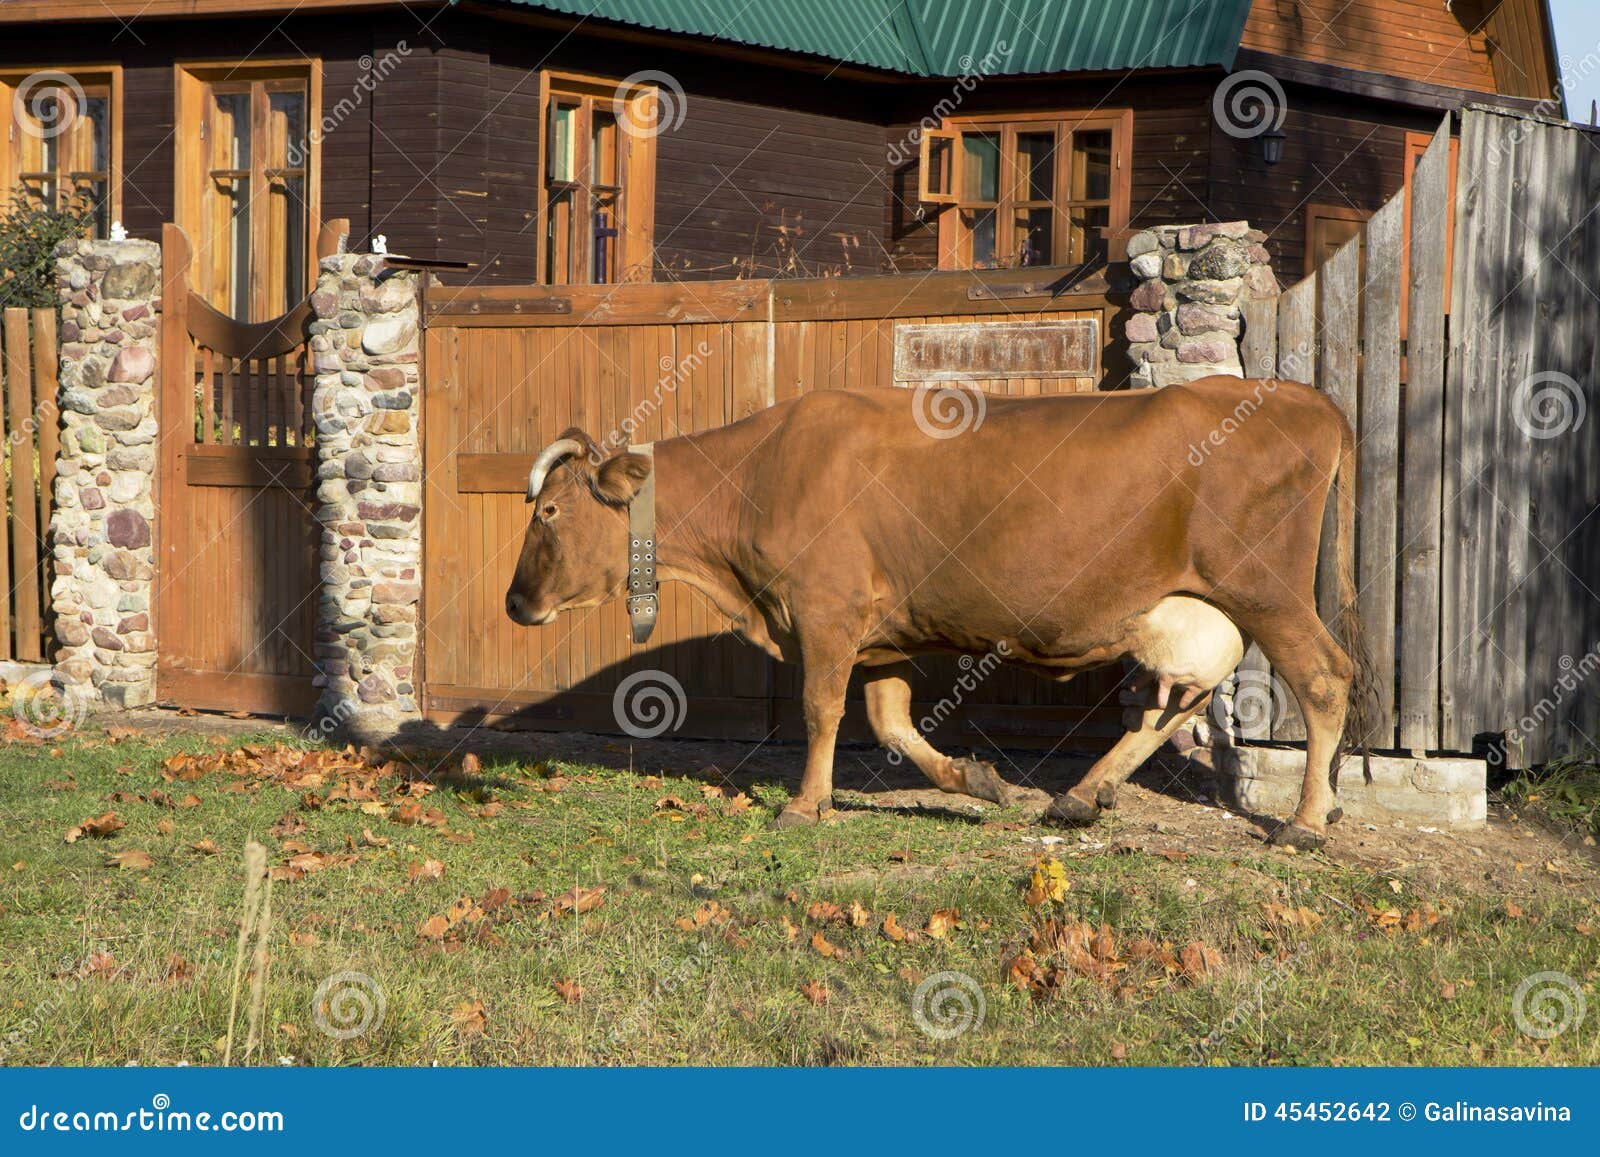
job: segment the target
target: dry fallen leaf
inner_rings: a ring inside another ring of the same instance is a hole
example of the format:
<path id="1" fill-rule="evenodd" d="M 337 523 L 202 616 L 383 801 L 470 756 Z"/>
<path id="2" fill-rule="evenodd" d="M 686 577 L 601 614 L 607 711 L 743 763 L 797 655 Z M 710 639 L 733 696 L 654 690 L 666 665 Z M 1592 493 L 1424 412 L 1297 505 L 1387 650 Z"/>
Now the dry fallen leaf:
<path id="1" fill-rule="evenodd" d="M 800 992 L 814 1005 L 821 1005 L 827 1003 L 831 997 L 829 989 L 816 980 L 809 980 L 800 986 Z"/>
<path id="2" fill-rule="evenodd" d="M 570 891 L 559 896 L 554 901 L 554 911 L 559 914 L 564 913 L 583 914 L 598 908 L 604 901 L 605 885 L 599 885 L 593 888 L 575 887 Z"/>
<path id="3" fill-rule="evenodd" d="M 133 870 L 146 870 L 153 867 L 154 859 L 146 852 L 139 849 L 129 849 L 108 855 L 106 865 L 113 868 Z"/>
<path id="4" fill-rule="evenodd" d="M 891 912 L 884 919 L 881 926 L 882 935 L 896 942 L 908 942 L 913 941 L 919 936 L 915 931 L 906 929 L 899 925 L 896 914 Z"/>
<path id="5" fill-rule="evenodd" d="M 1052 855 L 1039 860 L 1033 871 L 1029 886 L 1024 895 L 1024 901 L 1030 906 L 1036 907 L 1047 902 L 1064 902 L 1070 886 L 1064 865 Z"/>
<path id="6" fill-rule="evenodd" d="M 1186 946 L 1180 954 L 1181 967 L 1185 976 L 1191 980 L 1196 980 L 1205 975 L 1213 972 L 1221 965 L 1221 956 L 1216 950 L 1200 941 L 1195 941 Z"/>
<path id="7" fill-rule="evenodd" d="M 566 1003 L 578 1003 L 582 999 L 583 989 L 578 983 L 570 978 L 564 978 L 553 982 L 553 988 Z"/>
<path id="8" fill-rule="evenodd" d="M 441 861 L 430 859 L 423 862 L 413 862 L 408 866 L 407 873 L 408 882 L 420 879 L 441 879 L 445 872 L 445 864 Z"/>
<path id="9" fill-rule="evenodd" d="M 811 942 L 812 946 L 818 953 L 827 958 L 842 957 L 844 954 L 842 950 L 827 940 L 821 931 L 814 932 Z"/>
<path id="10" fill-rule="evenodd" d="M 65 842 L 70 844 L 85 836 L 96 838 L 106 838 L 127 825 L 114 811 L 109 811 L 98 817 L 87 817 L 65 833 Z"/>
<path id="11" fill-rule="evenodd" d="M 951 929 L 960 927 L 960 913 L 958 908 L 935 910 L 930 916 L 925 929 L 926 934 L 936 939 L 943 939 Z"/>
<path id="12" fill-rule="evenodd" d="M 486 1008 L 481 1000 L 459 1002 L 451 1012 L 452 1025 L 461 1036 L 475 1036 L 484 1034 L 486 1026 Z"/>
<path id="13" fill-rule="evenodd" d="M 211 839 L 202 839 L 191 844 L 190 846 L 193 850 L 205 855 L 215 855 L 220 853 L 220 849 Z"/>
<path id="14" fill-rule="evenodd" d="M 417 930 L 418 935 L 427 939 L 440 940 L 449 931 L 450 923 L 444 916 L 434 915 L 426 919 L 419 924 Z"/>
<path id="15" fill-rule="evenodd" d="M 855 928 L 864 928 L 870 923 L 871 913 L 858 901 L 852 901 L 847 913 L 850 925 Z"/>

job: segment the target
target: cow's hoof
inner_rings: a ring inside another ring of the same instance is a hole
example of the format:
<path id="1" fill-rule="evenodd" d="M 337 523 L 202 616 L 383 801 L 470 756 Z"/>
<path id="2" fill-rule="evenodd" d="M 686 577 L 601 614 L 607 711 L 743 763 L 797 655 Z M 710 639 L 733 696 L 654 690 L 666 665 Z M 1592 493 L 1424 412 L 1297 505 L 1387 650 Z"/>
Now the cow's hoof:
<path id="1" fill-rule="evenodd" d="M 1112 810 L 1116 809 L 1116 786 L 1111 784 L 1104 784 L 1096 791 L 1096 802 L 1103 809 Z"/>
<path id="2" fill-rule="evenodd" d="M 820 809 L 814 806 L 808 807 L 791 805 L 784 808 L 768 825 L 768 830 L 782 830 L 799 827 L 816 825 L 820 819 Z"/>
<path id="3" fill-rule="evenodd" d="M 1273 845 L 1290 847 L 1303 851 L 1313 851 L 1322 849 L 1327 841 L 1322 833 L 1316 832 L 1293 821 L 1282 823 L 1268 841 Z"/>
<path id="4" fill-rule="evenodd" d="M 1337 807 L 1329 811 L 1326 817 L 1326 823 L 1330 825 L 1340 822 L 1344 816 L 1343 809 Z"/>
<path id="5" fill-rule="evenodd" d="M 1042 818 L 1047 822 L 1076 827 L 1093 825 L 1100 817 L 1102 808 L 1098 803 L 1088 803 L 1067 792 L 1055 797 Z"/>
<path id="6" fill-rule="evenodd" d="M 1007 804 L 1018 789 L 1004 781 L 991 763 L 969 758 L 959 758 L 953 761 L 953 769 L 962 775 L 962 791 L 966 794 L 1001 805 Z"/>

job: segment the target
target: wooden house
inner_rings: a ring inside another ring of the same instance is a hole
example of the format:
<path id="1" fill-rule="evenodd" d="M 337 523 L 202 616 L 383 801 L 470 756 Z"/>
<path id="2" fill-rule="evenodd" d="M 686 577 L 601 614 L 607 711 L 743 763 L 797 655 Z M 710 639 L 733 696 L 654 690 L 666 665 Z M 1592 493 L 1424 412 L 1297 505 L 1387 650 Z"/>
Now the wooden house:
<path id="1" fill-rule="evenodd" d="M 1550 17 L 1542 0 L 798 0 L 784 4 L 705 0 L 8 0 L 0 4 L 0 112 L 8 118 L 0 185 L 52 200 L 79 188 L 96 201 L 95 227 L 154 237 L 172 219 L 196 244 L 198 291 L 237 318 L 278 316 L 309 289 L 319 222 L 346 217 L 357 247 L 382 234 L 393 251 L 469 264 L 446 280 L 520 284 L 911 272 L 978 265 L 1075 264 L 1104 252 L 1134 226 L 1243 218 L 1265 231 L 1279 278 L 1291 281 L 1405 183 L 1416 155 L 1445 112 L 1470 101 L 1562 110 Z"/>

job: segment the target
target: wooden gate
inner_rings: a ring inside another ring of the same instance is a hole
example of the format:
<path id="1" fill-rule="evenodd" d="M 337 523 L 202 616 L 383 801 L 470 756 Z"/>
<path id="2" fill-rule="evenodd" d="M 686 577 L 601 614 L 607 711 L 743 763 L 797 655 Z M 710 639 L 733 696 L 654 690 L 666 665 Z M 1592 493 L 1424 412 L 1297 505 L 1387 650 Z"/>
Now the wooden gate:
<path id="1" fill-rule="evenodd" d="M 1592 284 L 1600 273 L 1600 227 L 1590 210 L 1600 192 L 1600 160 L 1588 129 L 1476 107 L 1465 111 L 1455 173 L 1448 119 L 1415 166 L 1409 207 L 1402 192 L 1319 268 L 1276 300 L 1247 306 L 1243 354 L 1247 375 L 1312 382 L 1337 399 L 1358 432 L 1357 574 L 1363 625 L 1378 681 L 1374 747 L 1417 752 L 1503 748 L 1509 766 L 1531 766 L 1600 734 L 1600 421 L 1600 308 Z M 1303 727 L 1289 699 L 1288 710 L 1239 722 L 1244 738 L 1303 740 Z M 1237 677 L 1246 682 L 1265 677 L 1267 664 L 1253 650 Z M 1319 574 L 1319 599 L 1332 586 Z"/>
<path id="2" fill-rule="evenodd" d="M 57 314 L 53 309 L 5 308 L 0 338 L 3 389 L 0 394 L 0 424 L 4 424 L 4 474 L 0 481 L 7 508 L 0 524 L 0 578 L 6 579 L 6 590 L 0 593 L 0 660 L 43 661 L 47 658 L 45 610 L 48 606 L 47 542 L 59 439 L 56 403 L 57 365 Z"/>
<path id="3" fill-rule="evenodd" d="M 162 701 L 189 707 L 305 715 L 315 703 L 313 652 L 320 536 L 315 514 L 311 388 L 306 331 L 312 312 L 307 301 L 272 322 L 242 323 L 224 316 L 192 290 L 188 275 L 191 252 L 182 230 L 169 223 L 163 233 L 163 311 L 162 315 L 157 606 L 161 642 L 156 691 Z M 318 254 L 330 253 L 348 226 L 339 220 L 324 226 Z"/>
<path id="4" fill-rule="evenodd" d="M 502 606 L 528 517 L 523 492 L 531 458 L 566 427 L 577 424 L 598 438 L 626 429 L 632 442 L 654 441 L 725 424 L 806 390 L 972 379 L 970 373 L 928 367 L 932 340 L 967 349 L 966 326 L 1068 321 L 1076 325 L 1038 327 L 1036 347 L 1059 359 L 1064 349 L 1086 359 L 1077 377 L 1017 367 L 973 383 L 991 392 L 1023 395 L 1094 389 L 1121 365 L 1106 367 L 1112 316 L 1124 307 L 1098 276 L 1063 293 L 1046 288 L 1063 270 L 1033 270 L 814 281 L 748 281 L 577 287 L 430 288 L 425 303 L 424 428 L 426 432 L 424 664 L 426 713 L 441 722 L 508 717 L 519 727 L 616 731 L 612 697 L 620 681 L 640 669 L 666 670 L 683 685 L 689 703 L 681 736 L 758 738 L 801 734 L 798 673 L 734 638 L 708 599 L 678 583 L 663 589 L 660 626 L 647 648 L 632 647 L 621 602 L 562 615 L 554 627 L 533 631 L 512 624 Z M 944 659 L 924 662 L 915 694 L 924 705 L 954 697 L 961 705 L 941 729 L 947 742 L 976 746 L 993 742 L 1098 745 L 1120 732 L 1113 673 L 1097 673 L 1064 688 L 1003 668 L 966 693 L 957 684 L 966 669 Z M 949 330 L 912 331 L 918 323 L 944 323 Z M 860 710 L 846 726 L 865 737 Z"/>

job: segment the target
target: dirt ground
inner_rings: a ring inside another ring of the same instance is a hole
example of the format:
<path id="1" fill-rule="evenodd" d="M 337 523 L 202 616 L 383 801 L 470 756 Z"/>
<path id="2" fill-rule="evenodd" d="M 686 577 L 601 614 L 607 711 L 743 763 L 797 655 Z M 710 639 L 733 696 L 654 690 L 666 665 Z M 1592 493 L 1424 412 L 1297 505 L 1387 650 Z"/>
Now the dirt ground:
<path id="1" fill-rule="evenodd" d="M 1168 750 L 1157 755 L 1121 791 L 1117 807 L 1092 829 L 1073 831 L 1041 826 L 1037 819 L 1052 796 L 1076 783 L 1093 759 L 1077 753 L 985 752 L 1008 781 L 1031 789 L 1025 801 L 1008 809 L 930 789 L 913 766 L 891 764 L 882 749 L 841 745 L 836 765 L 836 809 L 825 822 L 842 824 L 871 809 L 928 813 L 1016 830 L 1019 841 L 1169 853 L 1226 856 L 1260 851 L 1273 819 L 1241 814 L 1219 803 L 1209 768 Z M 1555 892 L 1600 895 L 1600 853 L 1593 840 L 1534 814 L 1520 814 L 1491 795 L 1487 825 L 1479 831 L 1438 831 L 1397 822 L 1387 826 L 1349 822 L 1333 825 L 1325 852 L 1301 857 L 1302 870 L 1314 863 L 1359 867 L 1423 885 L 1455 885 L 1515 899 Z M 507 732 L 480 727 L 442 730 L 405 746 L 423 758 L 464 751 L 522 753 L 531 761 L 550 760 L 648 772 L 670 772 L 749 790 L 755 784 L 798 785 L 804 746 L 795 743 L 680 740 L 630 740 L 578 732 Z M 280 727 L 286 735 L 299 730 L 295 723 L 148 709 L 109 717 L 102 721 L 160 733 L 193 732 L 229 736 Z"/>

